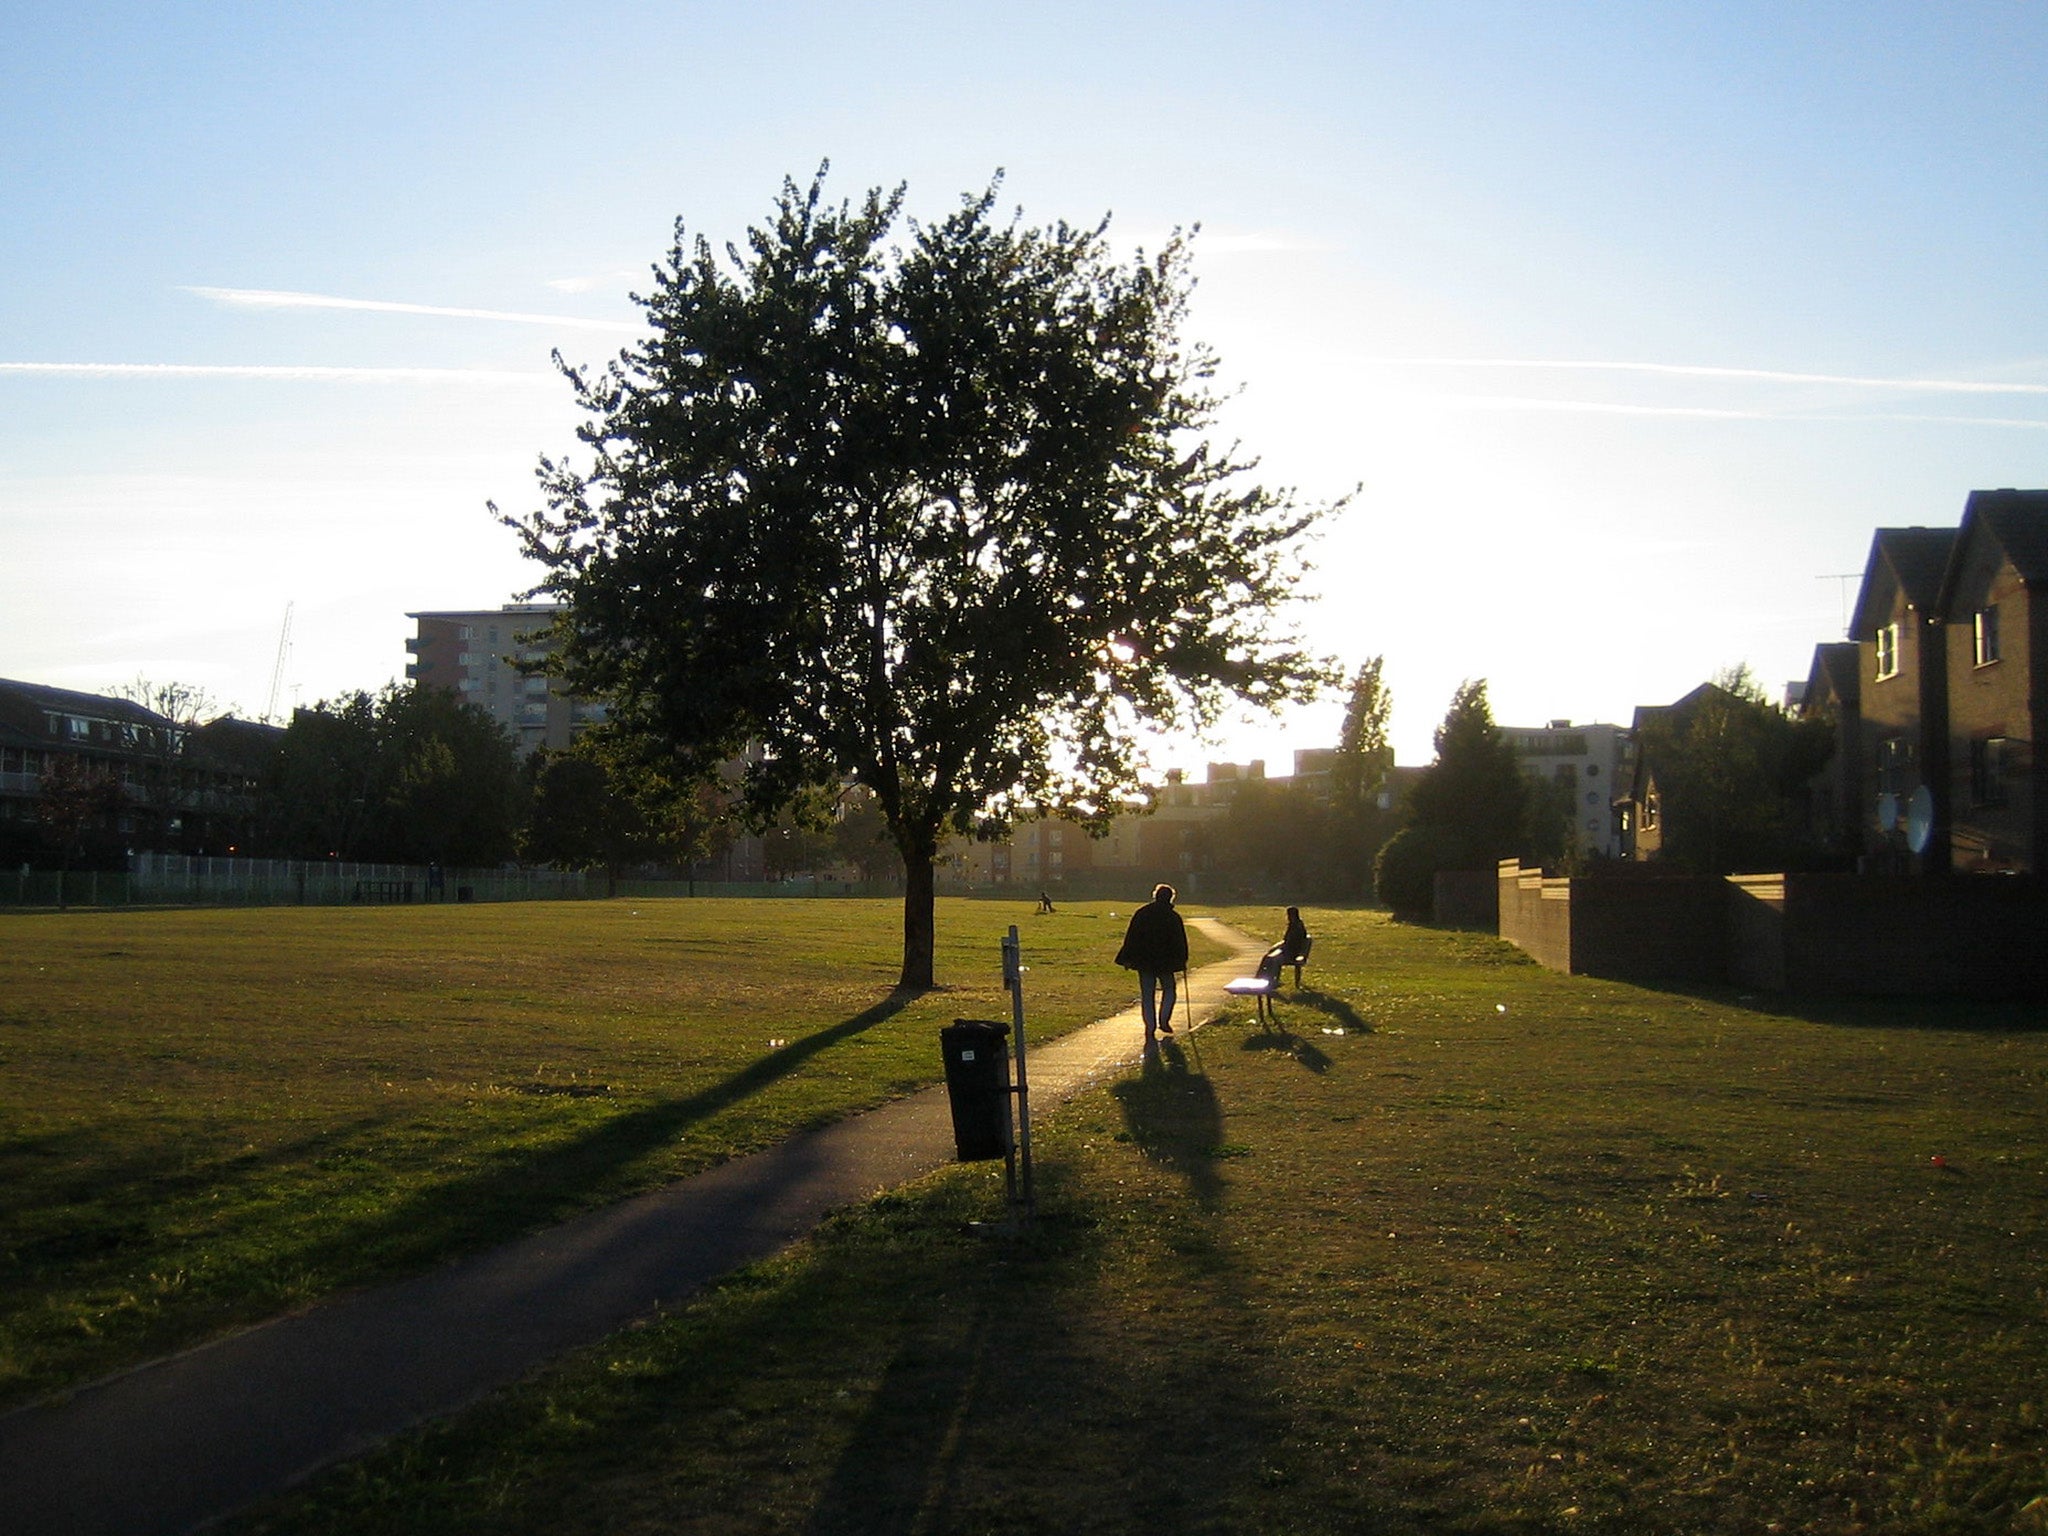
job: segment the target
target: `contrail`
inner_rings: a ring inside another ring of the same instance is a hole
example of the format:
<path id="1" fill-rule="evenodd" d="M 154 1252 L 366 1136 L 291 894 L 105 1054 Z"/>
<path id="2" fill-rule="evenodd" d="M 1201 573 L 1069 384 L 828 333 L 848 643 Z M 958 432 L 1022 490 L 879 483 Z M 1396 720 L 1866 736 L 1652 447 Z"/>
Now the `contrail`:
<path id="1" fill-rule="evenodd" d="M 1533 397 L 1454 395 L 1430 395 L 1418 397 L 1429 403 L 1474 409 L 1709 419 L 1747 420 L 1792 423 L 1868 423 L 1887 422 L 2048 430 L 2048 419 L 2007 418 L 1888 412 L 1808 412 L 1644 405 L 1628 403 L 1561 400 Z"/>
<path id="2" fill-rule="evenodd" d="M 340 382 L 514 385 L 556 385 L 559 377 L 547 372 L 454 368 L 212 364 L 72 362 L 0 362 L 0 373 L 113 377 L 208 377 Z"/>
<path id="3" fill-rule="evenodd" d="M 290 291 L 239 289 L 187 285 L 182 290 L 229 305 L 254 308 L 316 308 L 410 314 L 596 330 L 634 335 L 644 328 L 629 322 L 555 315 L 350 298 Z"/>
<path id="4" fill-rule="evenodd" d="M 1375 364 L 1412 367 L 1624 372 L 1672 376 L 1847 386 L 1905 391 L 1997 394 L 2048 395 L 2048 384 L 2008 383 L 1962 380 L 1858 376 L 1702 365 L 1586 360 L 1498 359 L 1442 357 L 1368 357 L 1359 361 Z"/>

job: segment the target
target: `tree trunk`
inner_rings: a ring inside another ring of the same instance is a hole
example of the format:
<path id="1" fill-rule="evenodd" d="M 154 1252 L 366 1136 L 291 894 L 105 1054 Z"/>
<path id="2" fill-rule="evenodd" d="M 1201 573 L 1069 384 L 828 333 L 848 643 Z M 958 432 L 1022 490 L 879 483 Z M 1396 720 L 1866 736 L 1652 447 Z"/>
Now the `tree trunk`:
<path id="1" fill-rule="evenodd" d="M 933 858 L 929 855 L 918 856 L 906 853 L 904 857 L 905 889 L 903 915 L 903 954 L 898 989 L 928 991 L 935 985 L 934 968 L 935 925 L 934 920 L 934 877 Z"/>

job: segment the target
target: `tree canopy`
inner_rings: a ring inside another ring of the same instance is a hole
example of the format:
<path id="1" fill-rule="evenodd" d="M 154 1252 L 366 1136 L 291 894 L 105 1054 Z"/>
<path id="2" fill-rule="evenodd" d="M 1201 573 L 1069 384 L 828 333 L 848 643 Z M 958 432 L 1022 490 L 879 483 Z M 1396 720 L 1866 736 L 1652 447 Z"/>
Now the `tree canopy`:
<path id="1" fill-rule="evenodd" d="M 524 804 L 515 745 L 488 713 L 441 688 L 391 686 L 375 697 L 365 692 L 297 711 L 278 749 L 266 787 L 277 818 L 272 838 L 289 856 L 486 866 L 510 857 Z"/>
<path id="2" fill-rule="evenodd" d="M 537 588 L 566 600 L 556 656 L 573 689 L 607 699 L 617 726 L 661 745 L 685 773 L 744 758 L 740 807 L 759 826 L 794 804 L 811 816 L 852 782 L 870 791 L 905 867 L 903 986 L 932 984 L 932 863 L 941 840 L 1044 814 L 1104 818 L 1138 782 L 1143 728 L 1199 728 L 1239 699 L 1269 707 L 1313 693 L 1326 668 L 1273 625 L 1304 567 L 1300 544 L 1319 513 L 1252 481 L 1249 463 L 1207 441 L 1217 408 L 1211 354 L 1182 338 L 1191 281 L 1186 239 L 1122 263 L 1095 228 L 995 219 L 996 184 L 932 225 L 904 219 L 902 188 L 831 206 L 821 171 L 807 188 L 786 181 L 770 220 L 721 253 L 682 228 L 642 304 L 651 332 L 601 371 L 562 366 L 587 417 L 580 461 L 542 460 L 543 509 L 507 520 L 548 573 Z"/>
<path id="3" fill-rule="evenodd" d="M 1825 860 L 1808 820 L 1807 786 L 1833 752 L 1833 736 L 1823 721 L 1799 721 L 1771 702 L 1745 665 L 1727 669 L 1680 704 L 1649 714 L 1639 730 L 1638 751 L 1658 787 L 1664 831 L 1658 858 L 1703 874 L 1809 867 Z"/>

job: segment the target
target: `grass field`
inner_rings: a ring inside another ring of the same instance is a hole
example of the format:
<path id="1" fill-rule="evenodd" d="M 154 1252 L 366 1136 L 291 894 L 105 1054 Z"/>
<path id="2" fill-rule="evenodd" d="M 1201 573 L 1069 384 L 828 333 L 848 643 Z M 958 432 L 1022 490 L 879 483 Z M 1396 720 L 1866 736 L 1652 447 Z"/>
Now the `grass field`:
<path id="1" fill-rule="evenodd" d="M 406 907 L 0 914 L 0 1401 L 21 1400 L 350 1286 L 411 1269 L 700 1168 L 935 1080 L 941 1070 L 936 1030 L 957 1015 L 1008 1018 L 998 945 L 1010 922 L 1024 929 L 1033 1030 L 1048 1036 L 1124 1005 L 1128 979 L 1109 963 L 1122 929 L 1103 904 L 1038 918 L 1027 903 L 941 902 L 938 992 L 915 998 L 894 995 L 901 908 L 887 901 L 627 901 Z"/>
<path id="2" fill-rule="evenodd" d="M 325 1532 L 1995 1532 L 2048 1530 L 2048 1147 L 2048 1039 L 2041 1010 L 1871 1003 L 1791 1011 L 1737 995 L 1687 996 L 1551 975 L 1488 938 L 1401 927 L 1370 913 L 1318 913 L 1312 990 L 1282 999 L 1280 1031 L 1233 1018 L 1167 1050 L 1153 1068 L 1064 1108 L 1037 1132 L 1041 1220 L 1007 1239 L 969 1225 L 999 1209 L 999 1182 L 987 1167 L 955 1168 L 831 1222 L 802 1247 L 445 1424 L 414 1434 L 240 1523 L 244 1535 Z"/>

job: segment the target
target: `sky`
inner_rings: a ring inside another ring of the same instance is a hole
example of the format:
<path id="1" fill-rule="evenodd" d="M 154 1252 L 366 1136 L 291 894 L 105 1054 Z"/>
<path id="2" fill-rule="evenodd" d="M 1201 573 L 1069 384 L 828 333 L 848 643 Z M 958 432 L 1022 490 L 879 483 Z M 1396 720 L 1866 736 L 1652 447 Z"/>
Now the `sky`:
<path id="1" fill-rule="evenodd" d="M 0 55 L 0 676 L 98 692 L 143 678 L 203 688 L 219 707 L 257 718 L 402 677 L 410 611 L 499 605 L 538 580 L 488 506 L 534 507 L 537 458 L 573 449 L 577 412 L 549 357 L 602 363 L 638 333 L 637 292 L 682 223 L 722 246 L 828 158 L 835 194 L 906 183 L 910 212 L 937 217 L 1002 172 L 1001 200 L 1037 223 L 1098 221 L 1130 252 L 1198 226 L 1190 333 L 1218 352 L 1229 393 L 1220 428 L 1306 504 L 1346 502 L 1323 521 L 1293 623 L 1347 670 L 1383 655 L 1399 761 L 1419 764 L 1459 683 L 1482 677 L 1500 722 L 1619 721 L 1740 663 L 1775 692 L 1842 632 L 1874 527 L 1955 524 L 1971 489 L 2048 486 L 2048 117 L 2039 107 L 2048 7 L 2026 3 L 1560 3 L 792 4 L 518 0 L 80 4 L 14 8 Z M 1337 698 L 1158 745 L 1158 766 L 1266 759 L 1335 741 Z"/>

